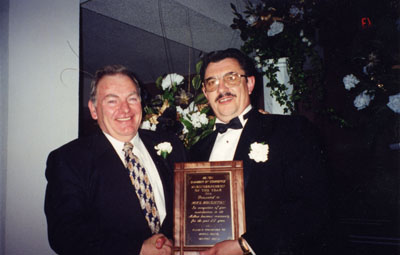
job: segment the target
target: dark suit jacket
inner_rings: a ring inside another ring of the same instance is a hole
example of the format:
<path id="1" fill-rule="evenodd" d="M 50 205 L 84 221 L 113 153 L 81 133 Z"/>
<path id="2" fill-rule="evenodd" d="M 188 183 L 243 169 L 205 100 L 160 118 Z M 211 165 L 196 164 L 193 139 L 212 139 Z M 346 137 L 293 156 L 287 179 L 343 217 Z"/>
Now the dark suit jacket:
<path id="1" fill-rule="evenodd" d="M 120 255 L 127 254 L 138 255 L 143 241 L 152 235 L 139 204 L 135 191 L 128 176 L 128 171 L 110 143 L 101 131 L 92 136 L 78 139 L 71 142 L 50 153 L 47 162 L 46 177 L 48 181 L 45 202 L 45 209 L 48 225 L 48 234 L 51 247 L 59 254 L 116 254 Z M 182 144 L 176 136 L 168 134 L 161 135 L 147 130 L 139 130 L 139 135 L 151 156 L 158 170 L 163 184 L 167 214 L 160 232 L 171 238 L 172 234 L 173 178 L 174 163 L 186 161 L 185 150 Z M 154 146 L 168 140 L 174 148 L 165 160 L 157 155 Z"/>
<path id="2" fill-rule="evenodd" d="M 244 236 L 257 255 L 277 254 L 309 254 L 318 253 L 316 239 L 326 215 L 326 209 L 325 174 L 322 165 L 322 152 L 314 135 L 313 130 L 306 119 L 300 117 L 277 115 L 264 115 L 253 109 L 249 116 L 248 121 L 243 130 L 235 153 L 234 160 L 243 160 L 245 187 L 246 226 L 247 230 Z M 190 151 L 191 161 L 208 161 L 212 149 L 217 135 L 216 130 L 213 133 L 196 144 Z M 249 158 L 250 145 L 255 142 L 263 142 L 269 145 L 268 161 L 258 163 Z"/>

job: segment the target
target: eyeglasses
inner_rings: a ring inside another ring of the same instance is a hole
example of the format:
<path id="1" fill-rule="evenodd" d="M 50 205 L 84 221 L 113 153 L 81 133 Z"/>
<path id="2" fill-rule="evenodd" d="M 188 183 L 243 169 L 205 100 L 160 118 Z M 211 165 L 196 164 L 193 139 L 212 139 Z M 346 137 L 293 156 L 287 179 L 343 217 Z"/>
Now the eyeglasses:
<path id="1" fill-rule="evenodd" d="M 222 76 L 225 86 L 229 87 L 229 88 L 237 86 L 240 84 L 240 78 L 243 77 L 249 77 L 246 75 L 242 75 L 235 72 L 228 72 Z M 205 87 L 206 92 L 211 92 L 215 91 L 218 87 L 220 83 L 220 79 L 213 77 L 211 77 L 206 79 L 203 83 L 204 89 Z"/>

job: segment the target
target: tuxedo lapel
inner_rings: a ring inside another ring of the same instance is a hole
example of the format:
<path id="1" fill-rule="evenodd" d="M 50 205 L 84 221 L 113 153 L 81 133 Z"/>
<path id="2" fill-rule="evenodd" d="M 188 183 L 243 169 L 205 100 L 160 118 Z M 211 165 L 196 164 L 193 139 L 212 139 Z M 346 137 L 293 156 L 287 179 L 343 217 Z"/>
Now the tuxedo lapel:
<path id="1" fill-rule="evenodd" d="M 250 147 L 252 143 L 257 142 L 259 143 L 264 142 L 268 144 L 269 136 L 271 135 L 272 125 L 267 124 L 264 117 L 262 121 L 261 115 L 257 110 L 253 108 L 249 114 L 248 120 L 243 130 L 238 143 L 234 156 L 234 160 L 242 160 L 244 167 L 244 181 L 246 186 L 253 170 L 259 166 L 260 164 L 249 158 Z"/>
<path id="2" fill-rule="evenodd" d="M 212 133 L 197 143 L 195 145 L 191 150 L 191 161 L 209 161 L 210 156 L 218 133 L 217 131 L 213 131 Z"/>

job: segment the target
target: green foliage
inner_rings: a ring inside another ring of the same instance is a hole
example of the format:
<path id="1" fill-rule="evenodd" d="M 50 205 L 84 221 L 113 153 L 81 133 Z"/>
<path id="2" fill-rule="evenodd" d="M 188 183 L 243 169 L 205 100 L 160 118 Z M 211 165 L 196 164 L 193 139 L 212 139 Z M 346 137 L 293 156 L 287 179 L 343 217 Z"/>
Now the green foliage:
<path id="1" fill-rule="evenodd" d="M 284 107 L 285 112 L 296 112 L 296 103 L 300 101 L 306 105 L 310 105 L 315 98 L 321 98 L 322 93 L 320 81 L 321 71 L 321 61 L 317 53 L 314 49 L 314 42 L 315 32 L 313 24 L 312 10 L 309 5 L 309 1 L 295 1 L 291 5 L 286 1 L 265 1 L 263 4 L 254 5 L 250 2 L 246 5 L 246 9 L 243 14 L 239 13 L 235 5 L 231 4 L 232 9 L 235 16 L 231 28 L 240 30 L 241 36 L 244 42 L 242 50 L 249 55 L 254 57 L 257 66 L 265 77 L 269 78 L 269 83 L 265 85 L 271 89 L 271 96 L 275 98 L 280 105 Z M 287 86 L 279 82 L 276 77 L 278 69 L 275 65 L 281 57 L 287 58 L 288 73 L 290 78 L 289 83 L 293 85 L 293 91 L 288 95 Z M 276 31 L 272 35 L 268 33 L 273 31 L 276 24 L 283 26 L 283 31 Z M 305 67 L 306 63 L 310 67 L 306 72 Z"/>

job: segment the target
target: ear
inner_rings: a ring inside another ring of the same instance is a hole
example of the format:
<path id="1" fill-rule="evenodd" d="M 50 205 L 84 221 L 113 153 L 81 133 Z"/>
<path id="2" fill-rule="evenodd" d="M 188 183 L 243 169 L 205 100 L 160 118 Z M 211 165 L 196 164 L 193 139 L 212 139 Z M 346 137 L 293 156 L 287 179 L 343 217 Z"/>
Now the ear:
<path id="1" fill-rule="evenodd" d="M 88 105 L 91 115 L 91 117 L 95 120 L 97 120 L 98 116 L 97 115 L 96 108 L 91 100 L 89 100 Z"/>
<path id="2" fill-rule="evenodd" d="M 202 87 L 202 91 L 204 95 L 207 99 L 208 100 L 209 99 L 204 87 L 203 85 Z"/>
<path id="3" fill-rule="evenodd" d="M 253 90 L 254 90 L 255 84 L 255 76 L 251 76 L 247 77 L 247 82 L 248 92 L 250 96 Z"/>

